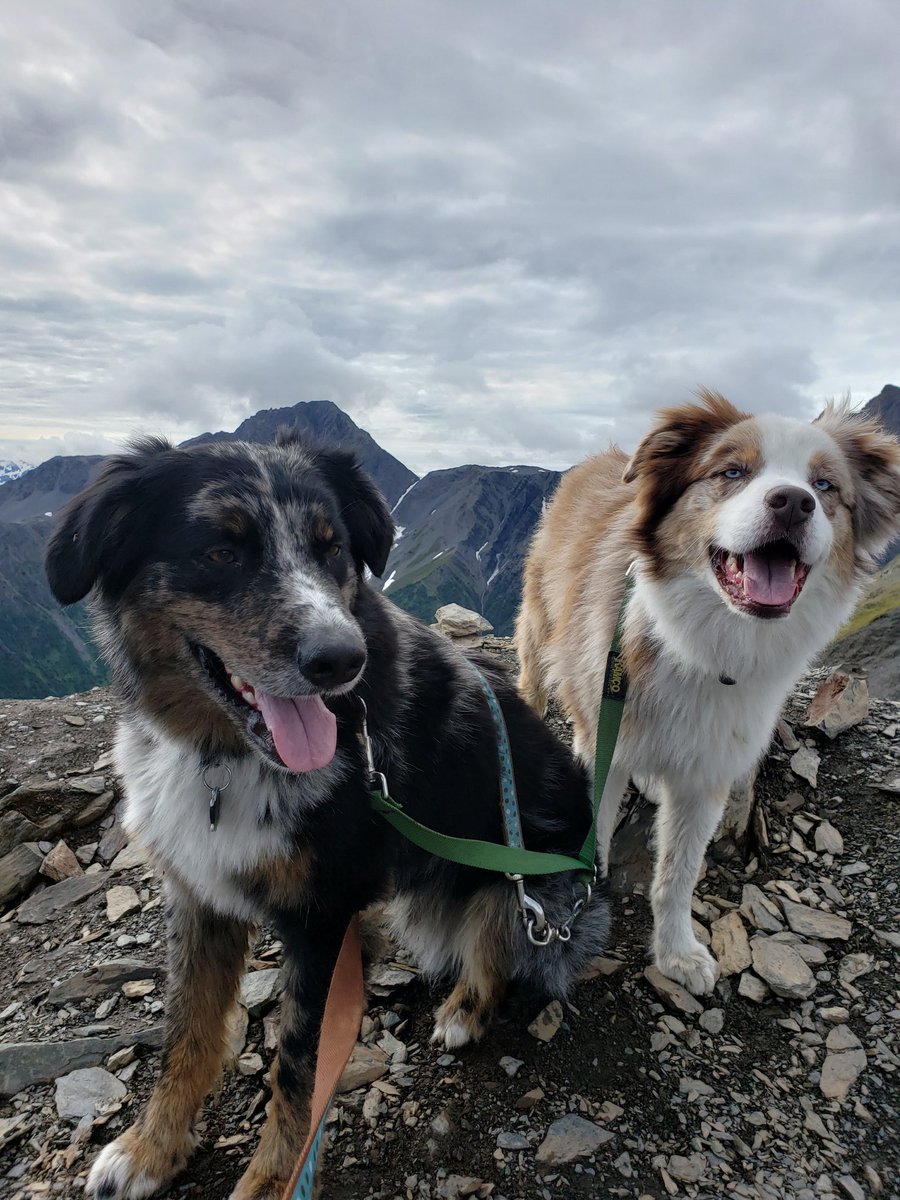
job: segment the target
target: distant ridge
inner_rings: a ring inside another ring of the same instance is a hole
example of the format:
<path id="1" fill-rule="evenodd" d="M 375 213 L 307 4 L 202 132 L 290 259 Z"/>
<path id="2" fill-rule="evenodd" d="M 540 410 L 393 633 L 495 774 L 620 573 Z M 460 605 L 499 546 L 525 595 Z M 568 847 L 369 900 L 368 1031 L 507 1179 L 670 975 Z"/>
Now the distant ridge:
<path id="1" fill-rule="evenodd" d="M 263 410 L 246 419 L 232 432 L 206 433 L 182 443 L 186 446 L 213 441 L 240 440 L 259 443 L 272 443 L 280 427 L 298 428 L 310 434 L 315 440 L 339 444 L 356 452 L 361 463 L 376 481 L 391 505 L 419 478 L 397 459 L 379 446 L 377 442 L 331 401 L 308 401 L 284 408 Z"/>
<path id="2" fill-rule="evenodd" d="M 861 411 L 864 415 L 876 418 L 885 429 L 900 438 L 900 387 L 892 385 L 885 385 L 879 395 L 868 401 Z"/>

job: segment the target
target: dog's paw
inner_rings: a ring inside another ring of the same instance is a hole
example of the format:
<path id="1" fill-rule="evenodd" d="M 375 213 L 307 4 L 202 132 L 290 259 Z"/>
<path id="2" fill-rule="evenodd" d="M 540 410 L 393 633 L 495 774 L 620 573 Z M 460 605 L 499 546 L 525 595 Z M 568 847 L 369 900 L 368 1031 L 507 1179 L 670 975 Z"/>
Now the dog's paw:
<path id="1" fill-rule="evenodd" d="M 465 1010 L 461 1007 L 447 1001 L 436 1012 L 434 1029 L 430 1039 L 431 1043 L 442 1046 L 448 1051 L 457 1049 L 482 1037 L 485 1027 L 482 1017 L 477 1013 Z"/>
<path id="2" fill-rule="evenodd" d="M 85 1188 L 85 1194 L 95 1200 L 141 1200 L 155 1194 L 183 1168 L 194 1145 L 192 1138 L 180 1149 L 164 1157 L 159 1146 L 149 1144 L 132 1128 L 101 1151 L 92 1165 Z"/>
<path id="3" fill-rule="evenodd" d="M 681 984 L 691 993 L 699 996 L 708 994 L 713 991 L 719 972 L 718 963 L 708 950 L 697 941 L 682 947 L 671 948 L 664 952 L 658 948 L 655 956 L 656 966 L 663 975 Z"/>
<path id="4" fill-rule="evenodd" d="M 126 1135 L 107 1145 L 96 1158 L 90 1171 L 85 1190 L 86 1194 L 98 1200 L 141 1200 L 152 1195 L 162 1187 L 164 1180 L 153 1178 L 137 1165 L 128 1147 Z"/>

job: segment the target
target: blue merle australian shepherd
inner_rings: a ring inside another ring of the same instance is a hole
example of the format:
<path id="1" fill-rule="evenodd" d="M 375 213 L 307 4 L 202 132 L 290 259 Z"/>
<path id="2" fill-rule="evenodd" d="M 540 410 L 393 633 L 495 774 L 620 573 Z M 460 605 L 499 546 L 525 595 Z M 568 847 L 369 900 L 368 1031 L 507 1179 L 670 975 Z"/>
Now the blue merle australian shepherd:
<path id="1" fill-rule="evenodd" d="M 227 1013 L 235 1001 L 253 927 L 270 922 L 282 941 L 285 965 L 278 1061 L 272 1073 L 273 1096 L 258 1148 L 231 1200 L 277 1200 L 305 1139 L 317 1036 L 330 977 L 349 917 L 376 901 L 390 901 L 393 929 L 429 975 L 454 985 L 435 1015 L 434 1042 L 454 1049 L 480 1036 L 508 981 L 523 980 L 548 995 L 563 995 L 608 933 L 605 888 L 573 927 L 571 941 L 531 945 L 518 918 L 513 887 L 505 877 L 456 866 L 414 848 L 371 811 L 360 731 L 364 698 L 378 769 L 388 777 L 392 794 L 416 820 L 451 835 L 497 841 L 501 838 L 496 730 L 477 678 L 456 649 L 365 583 L 364 570 L 382 574 L 395 532 L 385 501 L 350 453 L 309 447 L 290 431 L 276 445 L 202 444 L 176 450 L 164 440 L 142 440 L 107 462 L 98 478 L 70 504 L 49 544 L 46 567 L 53 592 L 64 605 L 90 594 L 97 633 L 124 707 L 115 756 L 126 789 L 126 829 L 152 852 L 165 873 L 169 958 L 167 1036 L 163 1073 L 144 1112 L 132 1127 L 100 1153 L 89 1175 L 87 1194 L 102 1199 L 146 1197 L 161 1189 L 182 1169 L 196 1141 L 191 1126 L 221 1067 Z M 590 806 L 584 772 L 495 668 L 484 663 L 508 725 L 527 847 L 576 855 L 586 834 Z M 570 874 L 530 879 L 529 890 L 557 924 L 571 912 L 576 887 Z M 210 820 L 210 784 L 229 777 L 214 829 Z"/>

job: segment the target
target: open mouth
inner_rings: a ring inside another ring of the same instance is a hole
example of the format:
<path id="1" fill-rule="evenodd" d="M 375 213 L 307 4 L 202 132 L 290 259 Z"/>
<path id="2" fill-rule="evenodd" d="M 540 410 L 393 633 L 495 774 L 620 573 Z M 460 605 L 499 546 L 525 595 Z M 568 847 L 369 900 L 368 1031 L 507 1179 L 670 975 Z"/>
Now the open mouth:
<path id="1" fill-rule="evenodd" d="M 192 651 L 209 679 L 218 698 L 232 714 L 240 718 L 248 737 L 270 760 L 295 772 L 306 772 L 326 766 L 333 758 L 336 751 L 337 720 L 319 695 L 286 697 L 274 696 L 254 686 L 227 668 L 214 652 L 199 644 L 191 644 Z"/>
<path id="2" fill-rule="evenodd" d="M 711 561 L 719 587 L 726 597 L 735 607 L 759 617 L 770 618 L 787 615 L 802 590 L 811 567 L 800 560 L 797 548 L 787 539 L 779 539 L 740 554 L 722 549 L 714 549 L 711 554 Z"/>

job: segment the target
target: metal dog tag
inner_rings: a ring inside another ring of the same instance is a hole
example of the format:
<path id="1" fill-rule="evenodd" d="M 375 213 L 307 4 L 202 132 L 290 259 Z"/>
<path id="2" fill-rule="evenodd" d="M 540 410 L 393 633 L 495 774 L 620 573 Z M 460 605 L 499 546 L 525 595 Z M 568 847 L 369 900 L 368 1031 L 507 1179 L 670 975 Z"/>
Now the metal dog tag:
<path id="1" fill-rule="evenodd" d="M 209 818 L 211 830 L 216 830 L 219 818 L 221 787 L 212 787 L 209 804 Z"/>

